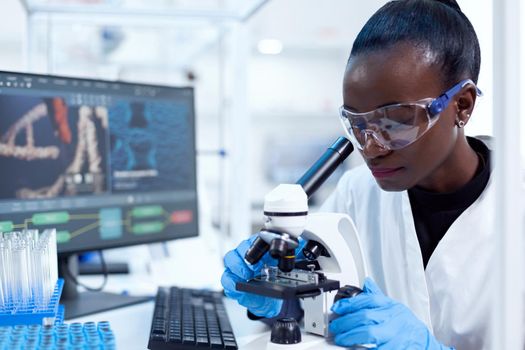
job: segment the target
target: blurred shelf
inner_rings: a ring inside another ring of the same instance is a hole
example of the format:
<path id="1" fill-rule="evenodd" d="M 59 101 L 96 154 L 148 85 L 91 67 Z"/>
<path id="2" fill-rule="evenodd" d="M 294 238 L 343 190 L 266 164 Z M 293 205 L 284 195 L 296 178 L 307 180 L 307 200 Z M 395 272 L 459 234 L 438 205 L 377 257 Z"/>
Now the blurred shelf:
<path id="1" fill-rule="evenodd" d="M 269 0 L 147 0 L 26 0 L 20 0 L 29 13 L 66 14 L 70 16 L 78 15 L 82 16 L 91 15 L 132 16 L 181 17 L 225 20 L 244 21 L 250 17 Z"/>
<path id="2" fill-rule="evenodd" d="M 232 24 L 244 22 L 270 0 L 63 0 L 20 0 L 28 14 L 28 66 L 31 71 L 70 75 L 106 78 L 111 80 L 118 79 L 134 79 L 138 76 L 147 75 L 164 82 L 163 76 L 171 82 L 184 83 L 188 74 L 192 74 L 191 67 L 200 58 L 211 54 L 218 57 L 218 44 L 222 38 L 227 37 Z"/>

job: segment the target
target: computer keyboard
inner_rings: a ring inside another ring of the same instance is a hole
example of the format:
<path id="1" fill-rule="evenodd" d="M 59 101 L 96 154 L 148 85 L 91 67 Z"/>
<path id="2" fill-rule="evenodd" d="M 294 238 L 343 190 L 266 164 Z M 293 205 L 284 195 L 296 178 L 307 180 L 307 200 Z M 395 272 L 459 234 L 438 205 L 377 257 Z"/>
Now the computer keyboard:
<path id="1" fill-rule="evenodd" d="M 148 348 L 152 350 L 168 350 L 173 349 L 186 350 L 200 348 L 223 349 L 238 349 L 237 345 L 223 302 L 223 294 L 219 292 L 171 287 L 159 287 L 156 297 Z"/>

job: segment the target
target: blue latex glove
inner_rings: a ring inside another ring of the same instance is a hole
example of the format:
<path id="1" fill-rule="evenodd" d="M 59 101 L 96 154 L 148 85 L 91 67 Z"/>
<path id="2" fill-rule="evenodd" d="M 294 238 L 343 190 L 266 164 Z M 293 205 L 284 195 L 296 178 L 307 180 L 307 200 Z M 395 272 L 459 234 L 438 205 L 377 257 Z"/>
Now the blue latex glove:
<path id="1" fill-rule="evenodd" d="M 360 344 L 375 344 L 379 350 L 395 350 L 410 349 L 435 350 L 454 349 L 440 344 L 421 321 L 404 305 L 385 296 L 372 279 L 366 278 L 362 293 L 354 297 L 340 300 L 333 305 L 331 310 L 340 316 L 331 322 L 329 329 L 334 335 L 335 344 L 347 347 Z"/>
<path id="2" fill-rule="evenodd" d="M 270 318 L 277 316 L 281 311 L 283 300 L 256 295 L 251 293 L 242 292 L 235 290 L 235 283 L 242 281 L 246 281 L 260 274 L 261 270 L 265 265 L 272 266 L 277 266 L 277 260 L 272 258 L 267 252 L 259 262 L 253 265 L 247 263 L 244 259 L 245 254 L 257 236 L 255 235 L 250 238 L 241 242 L 237 248 L 228 252 L 224 258 L 225 270 L 221 278 L 221 282 L 227 297 L 237 300 L 239 304 L 245 307 L 256 316 Z M 304 240 L 301 245 L 295 250 L 301 249 L 304 244 Z"/>

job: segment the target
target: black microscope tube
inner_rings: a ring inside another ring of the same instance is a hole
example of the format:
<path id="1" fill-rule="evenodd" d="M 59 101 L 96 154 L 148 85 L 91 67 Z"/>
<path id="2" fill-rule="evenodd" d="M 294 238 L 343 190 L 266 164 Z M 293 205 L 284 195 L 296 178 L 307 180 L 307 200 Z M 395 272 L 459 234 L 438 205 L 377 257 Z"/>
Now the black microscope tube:
<path id="1" fill-rule="evenodd" d="M 345 159 L 350 155 L 354 148 L 349 140 L 343 137 L 339 137 L 335 142 L 306 172 L 296 183 L 302 186 L 309 199 L 313 193 L 314 193 Z"/>
<path id="2" fill-rule="evenodd" d="M 264 255 L 269 249 L 270 245 L 267 243 L 259 236 L 254 241 L 251 246 L 247 251 L 244 258 L 248 262 L 253 265 L 257 263 Z"/>
<path id="3" fill-rule="evenodd" d="M 291 250 L 287 250 L 286 254 L 279 259 L 278 266 L 279 270 L 283 271 L 284 272 L 288 272 L 292 271 L 295 266 L 295 258 L 296 258 L 294 249 L 289 249 Z"/>
<path id="4" fill-rule="evenodd" d="M 286 255 L 289 249 L 287 244 L 285 240 L 277 238 L 274 238 L 270 244 L 269 253 L 274 259 L 278 259 L 281 257 Z"/>

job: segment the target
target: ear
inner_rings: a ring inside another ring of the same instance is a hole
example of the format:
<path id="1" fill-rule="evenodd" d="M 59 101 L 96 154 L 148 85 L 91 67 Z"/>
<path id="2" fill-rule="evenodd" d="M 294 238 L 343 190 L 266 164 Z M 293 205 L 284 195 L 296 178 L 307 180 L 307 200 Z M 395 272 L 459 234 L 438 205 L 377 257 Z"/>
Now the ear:
<path id="1" fill-rule="evenodd" d="M 470 85 L 465 86 L 462 90 L 456 97 L 457 114 L 457 118 L 456 122 L 464 121 L 463 122 L 465 126 L 467 124 L 472 114 L 477 96 L 476 89 L 475 87 L 469 84 Z"/>

